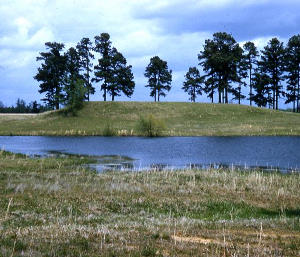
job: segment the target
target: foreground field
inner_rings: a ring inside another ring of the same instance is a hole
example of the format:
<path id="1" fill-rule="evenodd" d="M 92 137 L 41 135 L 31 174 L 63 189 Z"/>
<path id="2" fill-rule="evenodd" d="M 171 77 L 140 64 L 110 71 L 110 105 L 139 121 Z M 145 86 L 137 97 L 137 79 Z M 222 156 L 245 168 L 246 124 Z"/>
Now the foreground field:
<path id="1" fill-rule="evenodd" d="M 299 114 L 238 105 L 207 104 L 199 103 L 160 103 L 138 102 L 91 102 L 85 104 L 85 107 L 80 111 L 76 117 L 67 117 L 61 114 L 55 112 L 41 115 L 30 116 L 22 115 L 0 115 L 0 135 L 75 135 L 79 136 L 92 135 L 105 135 L 108 128 L 112 129 L 116 134 L 121 136 L 140 135 L 140 133 L 137 129 L 137 124 L 141 117 L 146 117 L 151 114 L 155 117 L 165 122 L 167 128 L 162 135 L 169 136 L 230 136 L 273 135 L 300 135 L 300 116 Z"/>
<path id="2" fill-rule="evenodd" d="M 215 170 L 153 171 L 137 173 L 110 172 L 98 174 L 83 167 L 91 160 L 77 157 L 33 159 L 2 152 L 0 156 L 0 256 L 300 256 L 300 174 L 281 175 L 276 173 L 268 174 L 257 172 L 247 172 L 223 170 Z"/>

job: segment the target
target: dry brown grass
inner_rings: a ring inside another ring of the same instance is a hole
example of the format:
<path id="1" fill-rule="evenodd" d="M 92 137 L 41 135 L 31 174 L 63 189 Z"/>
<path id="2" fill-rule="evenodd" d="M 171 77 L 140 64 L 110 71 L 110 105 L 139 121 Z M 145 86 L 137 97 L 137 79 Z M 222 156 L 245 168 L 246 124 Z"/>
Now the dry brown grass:
<path id="1" fill-rule="evenodd" d="M 299 174 L 282 175 L 277 173 L 267 174 L 255 171 L 249 172 L 222 170 L 195 170 L 150 172 L 110 172 L 98 174 L 79 166 L 89 161 L 71 157 L 64 159 L 29 159 L 22 156 L 8 155 L 1 152 L 0 161 L 0 256 L 7 256 L 300 256 L 300 207 Z"/>

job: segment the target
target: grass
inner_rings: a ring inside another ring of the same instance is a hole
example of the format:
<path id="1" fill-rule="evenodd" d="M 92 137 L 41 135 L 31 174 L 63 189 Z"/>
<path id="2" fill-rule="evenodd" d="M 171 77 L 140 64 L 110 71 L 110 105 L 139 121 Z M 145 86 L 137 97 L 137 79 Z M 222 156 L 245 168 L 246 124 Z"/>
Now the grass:
<path id="1" fill-rule="evenodd" d="M 93 161 L 88 159 L 71 156 L 57 158 L 30 159 L 23 155 L 16 155 L 1 151 L 0 156 L 0 256 L 300 256 L 300 173 L 285 175 L 277 173 L 248 172 L 236 170 L 201 170 L 130 172 L 107 172 L 100 174 L 87 169 L 85 165 Z"/>
<path id="2" fill-rule="evenodd" d="M 133 102 L 91 102 L 85 104 L 84 108 L 74 117 L 67 117 L 59 112 L 53 112 L 36 116 L 0 115 L 0 135 L 23 135 L 84 136 L 89 135 L 91 136 L 113 134 L 120 136 L 124 136 L 141 135 L 137 128 L 140 117 L 152 115 L 166 124 L 166 128 L 163 132 L 163 136 L 226 136 L 285 135 L 300 135 L 300 115 L 293 113 L 239 105 L 208 104 L 200 103 L 167 103 Z"/>

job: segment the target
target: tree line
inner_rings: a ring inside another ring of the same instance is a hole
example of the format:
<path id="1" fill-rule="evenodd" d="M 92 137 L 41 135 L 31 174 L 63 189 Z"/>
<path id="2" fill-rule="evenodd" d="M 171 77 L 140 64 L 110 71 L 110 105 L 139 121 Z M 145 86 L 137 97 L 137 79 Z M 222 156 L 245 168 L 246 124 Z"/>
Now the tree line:
<path id="1" fill-rule="evenodd" d="M 9 106 L 5 106 L 0 100 L 0 113 L 41 113 L 47 111 L 51 110 L 50 109 L 48 106 L 40 104 L 37 103 L 37 101 L 33 101 L 27 104 L 25 101 L 25 100 L 18 98 L 15 105 Z"/>
<path id="2" fill-rule="evenodd" d="M 240 104 L 242 100 L 249 100 L 250 105 L 256 104 L 257 106 L 278 109 L 279 98 L 285 98 L 285 104 L 293 103 L 293 111 L 300 112 L 300 35 L 291 37 L 286 46 L 277 38 L 272 38 L 260 52 L 253 42 L 247 42 L 241 46 L 236 41 L 231 34 L 224 32 L 213 33 L 213 38 L 205 40 L 202 51 L 198 54 L 199 67 L 190 67 L 185 76 L 182 88 L 189 96 L 191 101 L 195 102 L 198 95 L 206 94 L 212 103 L 229 103 L 232 99 Z M 99 85 L 105 102 L 110 96 L 112 101 L 122 94 L 131 98 L 135 88 L 134 77 L 132 71 L 132 66 L 127 64 L 126 58 L 113 46 L 108 33 L 103 33 L 99 36 L 95 36 L 93 43 L 89 38 L 83 38 L 77 45 L 64 52 L 64 43 L 49 42 L 45 43 L 47 51 L 41 53 L 37 60 L 42 62 L 34 78 L 41 83 L 39 93 L 45 93 L 44 101 L 53 108 L 59 109 L 60 104 L 76 107 L 85 100 L 89 101 L 91 95 L 95 93 L 94 85 Z M 146 85 L 150 90 L 150 95 L 155 101 L 159 101 L 171 90 L 172 72 L 168 67 L 168 63 L 157 56 L 153 56 L 150 60 L 144 74 L 148 81 Z M 249 95 L 243 95 L 243 87 L 249 87 Z"/>
<path id="3" fill-rule="evenodd" d="M 229 92 L 233 96 L 233 100 L 237 100 L 240 105 L 242 99 L 248 98 L 250 106 L 254 102 L 257 106 L 278 109 L 279 103 L 279 99 L 285 97 L 285 104 L 293 103 L 293 111 L 300 112 L 299 100 L 300 56 L 300 34 L 290 38 L 286 46 L 278 38 L 272 38 L 263 49 L 259 52 L 253 42 L 247 42 L 241 47 L 231 35 L 223 32 L 213 34 L 213 39 L 209 39 L 205 41 L 204 48 L 198 56 L 199 63 L 202 67 L 205 73 L 202 77 L 194 66 L 186 75 L 186 81 L 184 85 L 184 89 L 189 92 L 193 101 L 197 94 L 206 93 L 213 103 L 214 101 L 214 95 L 217 94 L 219 103 L 228 103 Z M 249 93 L 248 97 L 242 93 L 242 87 L 249 86 Z M 286 90 L 284 90 L 284 82 L 286 82 Z M 247 86 L 247 78 L 249 82 Z"/>

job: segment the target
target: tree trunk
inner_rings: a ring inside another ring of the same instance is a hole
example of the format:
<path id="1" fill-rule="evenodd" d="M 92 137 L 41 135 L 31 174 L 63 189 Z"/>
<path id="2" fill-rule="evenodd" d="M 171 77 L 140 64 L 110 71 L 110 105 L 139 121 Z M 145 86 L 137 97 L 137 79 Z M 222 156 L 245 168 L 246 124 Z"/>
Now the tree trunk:
<path id="1" fill-rule="evenodd" d="M 239 86 L 239 93 L 238 102 L 240 106 L 241 103 L 241 86 Z"/>
<path id="2" fill-rule="evenodd" d="M 273 84 L 273 97 L 272 101 L 273 105 L 273 109 L 275 109 L 275 97 L 276 99 L 275 93 L 276 95 L 275 91 L 275 87 Z"/>
<path id="3" fill-rule="evenodd" d="M 157 98 L 159 103 L 160 101 L 160 93 L 159 90 L 157 94 L 158 94 Z"/>
<path id="4" fill-rule="evenodd" d="M 297 95 L 297 99 L 296 97 L 297 103 L 297 112 L 299 112 L 300 111 L 299 108 L 299 101 L 300 87 L 300 66 L 298 69 L 298 82 Z"/>
<path id="5" fill-rule="evenodd" d="M 293 102 L 293 112 L 295 112 L 295 99 Z"/>
<path id="6" fill-rule="evenodd" d="M 106 91 L 107 85 L 105 81 L 104 86 L 104 90 L 103 88 L 104 92 L 103 97 L 104 97 L 104 101 L 106 101 Z"/>
<path id="7" fill-rule="evenodd" d="M 89 103 L 90 99 L 90 82 L 89 67 L 89 57 L 87 60 L 87 68 L 86 66 L 87 70 L 87 84 L 88 82 L 87 87 L 87 99 Z"/>
<path id="8" fill-rule="evenodd" d="M 192 101 L 195 102 L 196 95 L 196 91 L 194 86 L 193 91 Z"/>
<path id="9" fill-rule="evenodd" d="M 218 91 L 219 95 L 219 103 L 222 103 L 222 99 L 221 96 L 222 98 L 221 93 L 221 89 L 219 87 Z"/>
<path id="10" fill-rule="evenodd" d="M 228 89 L 226 85 L 225 92 L 225 103 L 228 104 Z"/>
<path id="11" fill-rule="evenodd" d="M 59 110 L 59 105 L 60 97 L 60 93 L 59 86 L 56 86 L 55 95 L 55 99 L 56 97 L 55 102 L 55 109 L 58 110 Z"/>
<path id="12" fill-rule="evenodd" d="M 276 110 L 278 110 L 278 104 L 279 96 L 279 92 L 277 88 L 276 93 Z"/>
<path id="13" fill-rule="evenodd" d="M 114 91 L 112 91 L 112 101 L 114 101 L 114 100 L 115 94 L 114 96 Z"/>
<path id="14" fill-rule="evenodd" d="M 250 66 L 250 77 L 249 75 L 250 83 L 250 106 L 252 106 L 252 96 L 253 92 L 252 87 L 252 69 Z"/>

